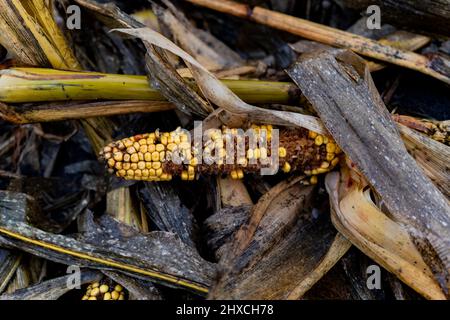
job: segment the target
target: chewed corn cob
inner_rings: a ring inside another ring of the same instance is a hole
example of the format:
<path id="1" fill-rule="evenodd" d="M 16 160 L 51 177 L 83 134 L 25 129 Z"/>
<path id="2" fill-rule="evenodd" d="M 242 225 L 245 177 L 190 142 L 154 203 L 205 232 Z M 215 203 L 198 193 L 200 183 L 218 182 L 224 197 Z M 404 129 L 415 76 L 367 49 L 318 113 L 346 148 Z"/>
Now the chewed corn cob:
<path id="1" fill-rule="evenodd" d="M 88 286 L 85 294 L 82 298 L 82 300 L 126 300 L 126 293 L 124 289 L 121 285 L 115 283 L 109 279 L 102 279 L 101 281 L 92 283 Z"/>
<path id="2" fill-rule="evenodd" d="M 179 128 L 171 132 L 156 132 L 137 135 L 110 143 L 100 152 L 101 157 L 106 161 L 109 172 L 119 177 L 130 180 L 159 181 L 169 181 L 175 176 L 180 176 L 182 180 L 193 180 L 200 175 L 223 174 L 229 175 L 234 179 L 242 179 L 245 173 L 257 173 L 263 168 L 273 166 L 273 156 L 277 156 L 278 167 L 286 173 L 292 171 L 299 171 L 309 176 L 312 184 L 318 183 L 316 175 L 330 171 L 339 163 L 340 148 L 330 138 L 302 128 L 290 129 L 286 128 L 279 131 L 279 142 L 276 154 L 272 155 L 272 125 L 262 126 L 252 125 L 252 135 L 260 144 L 253 144 L 249 137 L 241 134 L 243 130 L 226 128 L 211 130 L 203 137 L 201 144 L 191 142 L 189 133 Z M 240 147 L 241 152 L 233 152 L 230 160 L 228 151 L 232 149 L 236 151 Z M 203 161 L 209 157 L 215 157 L 213 162 Z"/>

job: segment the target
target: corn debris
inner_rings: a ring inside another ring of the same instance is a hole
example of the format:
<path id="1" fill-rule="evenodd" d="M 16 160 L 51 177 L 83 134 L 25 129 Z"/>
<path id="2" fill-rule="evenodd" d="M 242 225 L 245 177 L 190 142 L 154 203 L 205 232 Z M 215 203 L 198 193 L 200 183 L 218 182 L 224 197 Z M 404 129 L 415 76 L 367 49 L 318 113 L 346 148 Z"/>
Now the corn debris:
<path id="1" fill-rule="evenodd" d="M 286 128 L 279 131 L 279 143 L 276 160 L 272 155 L 272 126 L 251 125 L 251 136 L 236 128 L 232 129 L 225 127 L 206 132 L 200 145 L 191 140 L 188 132 L 179 128 L 171 132 L 162 132 L 158 131 L 138 135 L 113 142 L 104 147 L 99 156 L 105 160 L 110 173 L 128 180 L 159 181 L 169 181 L 175 176 L 179 176 L 183 180 L 191 181 L 202 175 L 228 175 L 234 179 L 242 179 L 246 173 L 257 173 L 263 168 L 268 168 L 276 164 L 284 172 L 302 172 L 310 177 L 332 170 L 339 162 L 340 149 L 331 138 L 300 128 L 290 129 Z M 317 184 L 317 178 L 311 177 L 309 182 Z"/>
<path id="2" fill-rule="evenodd" d="M 115 283 L 109 279 L 103 279 L 99 282 L 95 282 L 90 284 L 87 288 L 82 300 L 126 300 L 126 292 L 124 288 L 120 285 Z"/>

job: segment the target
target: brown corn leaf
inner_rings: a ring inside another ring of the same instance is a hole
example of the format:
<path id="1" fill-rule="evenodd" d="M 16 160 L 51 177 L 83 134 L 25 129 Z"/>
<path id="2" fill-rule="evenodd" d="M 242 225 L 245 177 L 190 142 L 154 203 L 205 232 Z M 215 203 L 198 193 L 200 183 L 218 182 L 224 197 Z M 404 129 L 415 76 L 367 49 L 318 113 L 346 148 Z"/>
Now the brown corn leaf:
<path id="1" fill-rule="evenodd" d="M 310 206 L 313 190 L 312 186 L 303 186 L 297 178 L 290 181 L 284 181 L 277 185 L 264 195 L 251 211 L 248 221 L 235 233 L 233 241 L 227 247 L 227 252 L 221 257 L 219 278 L 211 290 L 209 299 L 298 299 L 334 265 L 350 247 L 350 243 L 336 232 L 332 226 L 327 213 L 319 213 L 317 217 L 312 214 Z"/>
<path id="2" fill-rule="evenodd" d="M 370 199 L 369 190 L 366 191 L 347 175 L 343 175 L 341 181 L 339 173 L 333 172 L 326 176 L 326 187 L 330 197 L 330 202 L 332 209 L 332 220 L 337 229 L 356 246 L 366 254 L 395 275 L 401 280 L 428 299 L 445 299 L 445 296 L 434 278 L 430 269 L 425 263 L 406 230 L 399 224 L 390 219 L 380 211 Z M 344 193 L 339 192 L 344 188 Z"/>
<path id="3" fill-rule="evenodd" d="M 363 60 L 353 53 L 343 50 L 335 50 L 308 57 L 294 65 L 288 72 L 318 113 L 327 128 L 343 151 L 347 154 L 380 196 L 395 220 L 401 224 L 412 236 L 417 247 L 443 289 L 448 293 L 450 288 L 450 204 L 446 198 L 424 173 L 408 153 L 393 121 L 375 87 Z"/>

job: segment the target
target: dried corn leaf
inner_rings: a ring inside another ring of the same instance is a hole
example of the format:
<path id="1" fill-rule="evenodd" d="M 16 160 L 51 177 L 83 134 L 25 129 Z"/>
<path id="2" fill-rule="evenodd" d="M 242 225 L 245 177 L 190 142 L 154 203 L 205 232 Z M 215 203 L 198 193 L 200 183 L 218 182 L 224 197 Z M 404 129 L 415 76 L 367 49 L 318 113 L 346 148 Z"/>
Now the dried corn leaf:
<path id="1" fill-rule="evenodd" d="M 179 287 L 205 294 L 215 271 L 215 267 L 201 258 L 196 251 L 186 245 L 174 234 L 166 232 L 154 232 L 143 234 L 137 232 L 131 228 L 115 221 L 106 215 L 102 217 L 98 224 L 94 223 L 91 214 L 85 214 L 82 225 L 84 231 L 78 240 L 71 237 L 48 233 L 31 226 L 14 216 L 15 212 L 28 210 L 22 206 L 19 210 L 16 206 L 12 209 L 2 205 L 4 201 L 0 201 L 0 243 L 9 247 L 13 247 L 50 260 L 65 264 L 73 264 L 100 269 L 117 270 L 134 276 L 159 282 L 171 286 Z"/>
<path id="2" fill-rule="evenodd" d="M 401 134 L 407 150 L 417 162 L 425 173 L 441 191 L 448 198 L 450 198 L 450 166 L 449 162 L 450 156 L 450 147 L 434 140 L 425 135 L 415 131 L 401 124 L 398 124 L 399 130 Z"/>
<path id="3" fill-rule="evenodd" d="M 207 234 L 207 243 L 209 248 L 214 252 L 218 261 L 229 249 L 229 245 L 233 238 L 234 233 L 247 221 L 252 207 L 251 205 L 242 205 L 240 206 L 233 206 L 225 207 L 209 217 L 205 220 L 204 224 Z"/>
<path id="4" fill-rule="evenodd" d="M 43 0 L 35 1 L 5 1 L 0 4 L 0 23 L 2 32 L 0 35 L 0 43 L 17 56 L 20 62 L 26 65 L 43 66 L 52 66 L 59 69 L 72 69 L 79 70 L 80 67 L 69 46 L 68 47 L 63 35 L 56 24 L 52 16 L 51 9 Z"/>
<path id="5" fill-rule="evenodd" d="M 333 222 L 337 229 L 362 251 L 422 295 L 430 299 L 445 299 L 445 296 L 434 277 L 430 269 L 425 263 L 406 230 L 399 224 L 390 219 L 380 211 L 370 199 L 369 195 L 355 182 L 351 182 L 350 177 L 344 176 L 341 182 L 339 173 L 334 172 L 327 175 L 326 180 L 326 187 L 330 197 L 332 212 Z M 344 195 L 339 193 L 339 183 L 346 186 L 350 186 Z"/>
<path id="6" fill-rule="evenodd" d="M 68 285 L 73 275 L 67 275 L 40 283 L 29 287 L 17 290 L 13 293 L 0 295 L 0 300 L 56 300 L 63 295 L 72 289 Z M 80 276 L 80 285 L 98 281 L 102 278 L 102 274 L 98 271 L 82 270 Z"/>
<path id="7" fill-rule="evenodd" d="M 424 174 L 415 161 L 408 153 L 398 133 L 397 129 L 374 86 L 363 60 L 351 52 L 342 50 L 335 50 L 331 52 L 324 52 L 313 57 L 307 57 L 287 71 L 317 111 L 325 125 L 339 145 L 361 171 L 380 196 L 394 218 L 410 233 L 423 257 L 444 290 L 448 292 L 450 288 L 450 205 L 443 195 Z"/>
<path id="8" fill-rule="evenodd" d="M 14 275 L 20 263 L 21 258 L 21 254 L 17 253 L 13 251 L 0 248 L 0 294 L 3 292 Z"/>
<path id="9" fill-rule="evenodd" d="M 182 12 L 177 9 L 168 1 L 163 1 L 169 8 L 164 10 L 162 7 L 155 5 L 153 7 L 155 13 L 158 17 L 160 23 L 167 27 L 170 31 L 177 44 L 187 52 L 193 56 L 198 62 L 209 70 L 214 71 L 224 69 L 235 68 L 243 65 L 244 61 L 240 58 L 238 54 L 233 51 L 223 43 L 209 33 L 195 27 L 187 20 Z"/>
<path id="10" fill-rule="evenodd" d="M 265 194 L 253 208 L 249 219 L 235 234 L 233 241 L 229 247 L 226 255 L 222 256 L 220 267 L 221 273 L 209 296 L 212 299 L 298 299 L 334 265 L 350 247 L 349 242 L 335 232 L 327 213 L 321 213 L 317 216 L 312 215 L 310 205 L 313 187 L 301 185 L 298 178 L 291 181 L 282 182 Z"/>
<path id="11" fill-rule="evenodd" d="M 145 183 L 143 187 L 139 188 L 139 196 L 143 205 L 144 206 L 149 217 L 155 223 L 159 230 L 171 232 L 178 235 L 185 244 L 195 248 L 196 228 L 196 222 L 192 214 L 186 206 L 181 202 L 175 185 L 168 183 Z"/>
<path id="12" fill-rule="evenodd" d="M 102 272 L 107 276 L 116 282 L 121 285 L 128 291 L 129 295 L 128 300 L 162 300 L 163 298 L 161 293 L 151 282 L 138 279 L 134 278 L 115 272 L 103 270 Z"/>
<path id="13" fill-rule="evenodd" d="M 141 28 L 137 29 L 116 29 L 116 31 L 142 39 L 146 44 L 148 50 L 154 45 L 162 48 L 182 58 L 191 69 L 194 77 L 205 98 L 216 105 L 237 117 L 245 117 L 250 121 L 257 123 L 267 123 L 275 125 L 287 125 L 304 127 L 322 134 L 327 133 L 318 118 L 297 113 L 266 109 L 253 106 L 244 102 L 225 86 L 221 84 L 219 80 L 191 56 L 172 42 L 158 33 L 148 28 Z M 150 51 L 147 53 L 153 58 L 157 57 Z M 151 66 L 150 71 L 154 71 Z"/>

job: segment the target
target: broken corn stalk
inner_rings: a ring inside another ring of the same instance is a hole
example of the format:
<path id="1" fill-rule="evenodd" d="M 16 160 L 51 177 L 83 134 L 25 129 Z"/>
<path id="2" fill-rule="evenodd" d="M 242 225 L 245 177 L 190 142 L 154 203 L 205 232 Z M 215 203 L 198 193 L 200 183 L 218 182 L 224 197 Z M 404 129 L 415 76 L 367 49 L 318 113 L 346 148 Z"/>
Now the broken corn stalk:
<path id="1" fill-rule="evenodd" d="M 171 180 L 173 176 L 180 176 L 182 180 L 193 180 L 201 175 L 222 174 L 229 175 L 234 179 L 242 179 L 245 173 L 258 173 L 261 169 L 273 166 L 275 157 L 272 157 L 272 126 L 260 126 L 254 125 L 251 127 L 253 134 L 252 139 L 259 141 L 265 140 L 267 143 L 256 145 L 252 143 L 249 137 L 238 134 L 238 129 L 223 128 L 210 131 L 200 147 L 197 142 L 191 142 L 187 133 L 179 128 L 171 132 L 156 132 L 137 135 L 113 142 L 104 147 L 100 154 L 101 158 L 105 160 L 110 173 L 128 180 L 163 181 Z M 286 173 L 293 171 L 302 172 L 308 176 L 311 184 L 317 183 L 317 175 L 332 170 L 339 162 L 340 148 L 329 138 L 303 128 L 287 129 L 279 130 L 279 142 L 276 156 L 279 168 Z M 207 161 L 208 157 L 213 157 L 215 161 Z M 268 147 L 257 147 L 263 145 Z"/>
<path id="2" fill-rule="evenodd" d="M 96 100 L 100 99 L 111 100 L 144 100 L 161 101 L 166 99 L 157 90 L 150 87 L 146 76 L 106 74 L 93 72 L 72 72 L 41 68 L 13 68 L 11 69 L 0 70 L 0 101 L 8 103 L 42 102 L 76 100 Z M 222 82 L 242 99 L 250 103 L 287 103 L 295 97 L 298 90 L 294 84 L 286 82 L 276 82 L 253 80 L 222 80 Z"/>

